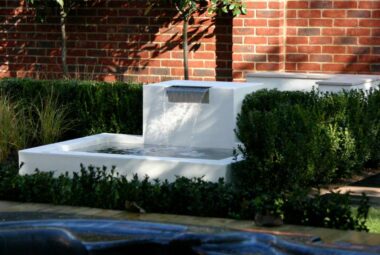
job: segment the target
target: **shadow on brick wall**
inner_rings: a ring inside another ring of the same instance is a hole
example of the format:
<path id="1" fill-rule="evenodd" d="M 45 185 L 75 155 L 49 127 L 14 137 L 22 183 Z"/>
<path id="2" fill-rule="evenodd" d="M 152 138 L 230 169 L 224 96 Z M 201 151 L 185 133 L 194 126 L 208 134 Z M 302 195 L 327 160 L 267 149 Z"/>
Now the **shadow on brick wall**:
<path id="1" fill-rule="evenodd" d="M 152 82 L 166 79 L 183 78 L 182 61 L 182 22 L 174 8 L 158 8 L 145 15 L 145 1 L 118 1 L 101 0 L 91 4 L 87 2 L 86 6 L 77 7 L 69 13 L 67 28 L 68 40 L 67 46 L 68 50 L 67 62 L 71 78 L 109 80 L 132 80 L 142 82 Z M 35 20 L 33 10 L 24 6 L 18 6 L 18 1 L 0 0 L 5 6 L 0 13 L 1 30 L 3 41 L 1 41 L 0 54 L 2 65 L 0 66 L 1 76 L 46 78 L 55 79 L 62 77 L 61 56 L 61 37 L 58 15 L 53 15 L 58 10 L 51 9 L 43 24 Z M 204 72 L 208 79 L 227 80 L 232 80 L 232 18 L 228 17 L 208 18 L 203 14 L 197 15 L 190 23 L 189 38 L 190 54 L 190 68 L 202 76 L 202 70 L 210 70 L 210 66 L 201 59 L 203 52 L 207 59 L 210 52 L 214 52 L 216 64 L 214 73 Z"/>

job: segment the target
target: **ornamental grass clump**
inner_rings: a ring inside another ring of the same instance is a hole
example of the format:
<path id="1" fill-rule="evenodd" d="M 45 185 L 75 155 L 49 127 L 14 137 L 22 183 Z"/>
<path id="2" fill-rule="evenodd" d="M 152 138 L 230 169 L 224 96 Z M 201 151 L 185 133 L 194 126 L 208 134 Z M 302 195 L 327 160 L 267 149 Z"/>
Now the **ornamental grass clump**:
<path id="1" fill-rule="evenodd" d="M 0 162 L 4 161 L 18 150 L 26 147 L 29 141 L 33 135 L 32 132 L 31 124 L 28 117 L 29 113 L 27 109 L 20 103 L 16 103 L 11 101 L 7 96 L 0 95 Z"/>
<path id="2" fill-rule="evenodd" d="M 38 105 L 34 105 L 34 108 L 36 116 L 36 122 L 35 124 L 37 132 L 37 142 L 41 144 L 49 144 L 58 141 L 65 133 L 69 131 L 74 127 L 75 123 L 74 119 L 70 119 L 70 111 L 68 106 L 64 105 L 60 105 L 57 98 L 52 90 L 48 96 L 44 98 L 41 97 L 40 104 Z"/>

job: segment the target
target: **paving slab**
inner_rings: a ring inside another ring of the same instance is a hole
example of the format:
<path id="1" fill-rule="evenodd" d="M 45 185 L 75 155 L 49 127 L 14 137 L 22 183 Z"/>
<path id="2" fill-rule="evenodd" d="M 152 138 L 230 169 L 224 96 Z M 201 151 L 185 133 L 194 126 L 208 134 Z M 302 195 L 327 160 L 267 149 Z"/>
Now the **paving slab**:
<path id="1" fill-rule="evenodd" d="M 361 200 L 360 199 L 363 193 L 369 198 L 369 204 L 373 206 L 380 206 L 380 188 L 373 187 L 355 186 L 342 186 L 344 187 L 340 187 L 333 190 L 335 192 L 345 193 L 349 192 L 353 202 L 357 202 Z"/>

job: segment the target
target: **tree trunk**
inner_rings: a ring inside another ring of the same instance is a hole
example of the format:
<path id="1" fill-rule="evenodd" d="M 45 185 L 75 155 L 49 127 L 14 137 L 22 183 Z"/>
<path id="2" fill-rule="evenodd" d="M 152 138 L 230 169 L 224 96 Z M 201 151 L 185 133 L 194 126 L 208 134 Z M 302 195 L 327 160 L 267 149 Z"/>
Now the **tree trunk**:
<path id="1" fill-rule="evenodd" d="M 183 39 L 183 56 L 184 74 L 184 78 L 185 80 L 189 80 L 189 76 L 188 57 L 188 23 L 189 21 L 187 17 L 184 17 L 183 22 L 182 41 Z"/>
<path id="2" fill-rule="evenodd" d="M 61 8 L 61 12 L 60 13 L 61 17 L 60 22 L 61 20 L 61 55 L 63 74 L 63 78 L 69 78 L 67 62 L 67 44 L 66 25 L 66 20 L 67 14 L 63 8 Z"/>

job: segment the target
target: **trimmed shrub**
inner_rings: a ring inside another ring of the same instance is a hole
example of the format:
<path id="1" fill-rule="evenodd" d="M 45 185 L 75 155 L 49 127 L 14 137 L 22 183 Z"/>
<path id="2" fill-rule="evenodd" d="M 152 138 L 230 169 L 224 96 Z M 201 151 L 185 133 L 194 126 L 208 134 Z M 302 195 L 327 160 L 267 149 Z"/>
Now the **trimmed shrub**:
<path id="1" fill-rule="evenodd" d="M 311 110 L 317 106 L 318 96 L 313 93 L 269 91 L 263 90 L 247 96 L 244 101 L 241 112 L 238 116 L 236 133 L 238 138 L 244 144 L 238 150 L 243 154 L 245 161 L 237 163 L 234 167 L 233 173 L 236 185 L 244 185 L 243 189 L 251 189 L 258 194 L 262 194 L 268 191 L 279 194 L 289 190 L 297 190 L 310 184 L 313 180 L 319 163 L 316 159 L 318 155 L 328 157 L 323 160 L 330 170 L 332 161 L 329 157 L 331 153 L 320 155 L 320 151 L 325 152 L 329 149 L 330 145 L 326 135 L 319 125 L 316 125 L 317 115 Z"/>
<path id="2" fill-rule="evenodd" d="M 284 204 L 284 216 L 287 223 L 291 224 L 312 226 L 319 227 L 334 228 L 346 230 L 350 229 L 362 231 L 369 231 L 365 223 L 369 212 L 368 198 L 363 194 L 358 207 L 355 212 L 351 208 L 349 194 L 331 193 L 330 194 L 322 196 L 318 194 L 314 197 L 310 197 L 303 195 L 289 197 L 287 201 Z"/>
<path id="3" fill-rule="evenodd" d="M 370 151 L 370 158 L 368 162 L 367 162 L 369 167 L 380 167 L 380 90 L 376 90 L 378 91 L 373 91 L 369 94 L 368 99 L 368 115 L 367 119 L 369 120 L 366 124 L 364 132 L 371 138 L 369 143 Z"/>
<path id="4" fill-rule="evenodd" d="M 336 94 L 320 94 L 313 92 L 286 92 L 262 90 L 247 96 L 243 103 L 242 110 L 237 119 L 237 126 L 236 133 L 243 145 L 238 148 L 246 161 L 235 163 L 233 173 L 236 184 L 259 194 L 267 190 L 279 194 L 308 188 L 312 185 L 319 185 L 329 183 L 344 177 L 349 177 L 354 173 L 361 171 L 366 163 L 376 158 L 375 148 L 378 144 L 379 127 L 378 114 L 378 92 L 373 92 L 367 97 L 364 93 L 356 91 Z"/>
<path id="5" fill-rule="evenodd" d="M 165 181 L 151 180 L 147 177 L 139 179 L 136 175 L 130 180 L 118 175 L 115 169 L 111 169 L 90 167 L 86 168 L 82 166 L 79 172 L 74 174 L 71 179 L 67 174 L 54 178 L 52 173 L 40 172 L 30 175 L 21 176 L 17 174 L 18 170 L 17 166 L 13 164 L 0 164 L 0 199 L 17 201 L 51 203 L 65 205 L 85 206 L 112 209 L 138 209 L 142 208 L 146 211 L 152 213 L 165 213 L 212 217 L 224 217 L 240 219 L 254 219 L 255 213 L 260 209 L 259 200 L 248 192 L 234 189 L 232 185 L 226 183 L 222 180 L 216 183 L 208 182 L 198 178 L 190 179 L 182 177 L 171 183 Z M 349 207 L 347 195 L 318 196 L 310 199 L 301 193 L 296 193 L 302 195 L 289 197 L 276 205 L 278 209 L 284 212 L 284 222 L 288 223 L 346 229 L 366 230 L 365 222 L 368 211 L 368 200 L 363 200 L 356 215 L 352 214 Z"/>

